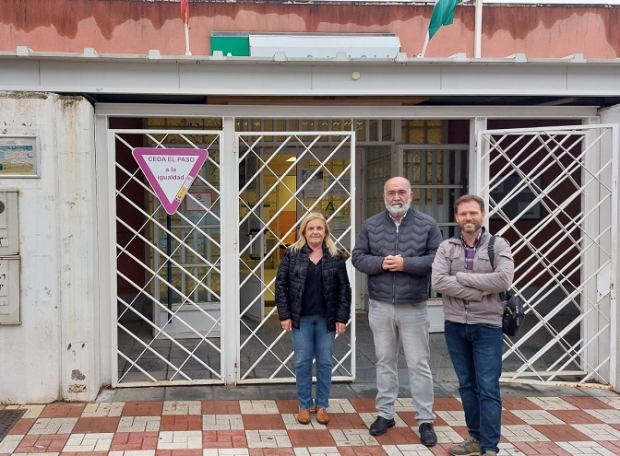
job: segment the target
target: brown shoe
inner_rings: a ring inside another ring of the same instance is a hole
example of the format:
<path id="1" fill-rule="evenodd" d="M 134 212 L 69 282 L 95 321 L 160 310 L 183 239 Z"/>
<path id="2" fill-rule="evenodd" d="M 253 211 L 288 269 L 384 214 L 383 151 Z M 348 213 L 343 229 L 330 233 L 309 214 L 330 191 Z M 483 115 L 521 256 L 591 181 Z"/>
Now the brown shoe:
<path id="1" fill-rule="evenodd" d="M 329 422 L 330 418 L 325 408 L 318 408 L 316 412 L 316 419 L 318 423 L 326 425 Z"/>
<path id="2" fill-rule="evenodd" d="M 307 409 L 300 409 L 298 413 L 297 420 L 300 424 L 302 424 L 306 425 L 310 423 L 310 411 Z"/>

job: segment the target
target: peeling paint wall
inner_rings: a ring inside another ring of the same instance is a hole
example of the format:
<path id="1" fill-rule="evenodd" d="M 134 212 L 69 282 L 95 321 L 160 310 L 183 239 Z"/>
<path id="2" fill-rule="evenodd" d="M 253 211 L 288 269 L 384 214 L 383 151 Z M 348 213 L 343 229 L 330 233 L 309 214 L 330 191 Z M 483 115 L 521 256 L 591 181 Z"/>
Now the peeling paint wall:
<path id="1" fill-rule="evenodd" d="M 145 54 L 152 49 L 158 49 L 163 55 L 181 55 L 185 53 L 184 30 L 178 2 L 163 1 L 91 0 L 37 0 L 35 9 L 28 0 L 0 0 L 0 50 L 15 51 L 17 46 L 27 46 L 36 51 L 63 52 L 82 52 L 87 46 L 101 53 Z M 196 0 L 190 3 L 190 40 L 192 55 L 210 55 L 209 40 L 211 31 L 350 33 L 394 33 L 399 36 L 403 52 L 411 56 L 419 54 L 422 49 L 433 6 L 417 4 L 378 4 L 321 3 L 293 4 L 281 2 L 217 2 Z M 613 59 L 620 57 L 620 6 L 591 6 L 485 5 L 483 9 L 482 57 L 504 57 L 521 52 L 532 58 L 559 58 L 580 52 L 587 58 Z M 428 45 L 426 57 L 446 57 L 458 53 L 474 54 L 474 26 L 475 8 L 473 4 L 457 6 L 453 25 L 441 28 Z"/>
<path id="2" fill-rule="evenodd" d="M 12 348 L 0 350 L 0 403 L 46 403 L 57 400 L 89 400 L 96 396 L 100 382 L 98 376 L 96 342 L 98 336 L 93 315 L 97 309 L 95 275 L 95 235 L 93 109 L 83 98 L 65 97 L 44 93 L 0 92 L 0 133 L 7 135 L 37 135 L 40 164 L 39 178 L 0 178 L 0 188 L 17 188 L 19 192 L 19 234 L 21 262 L 21 325 L 0 327 L 0 346 Z"/>

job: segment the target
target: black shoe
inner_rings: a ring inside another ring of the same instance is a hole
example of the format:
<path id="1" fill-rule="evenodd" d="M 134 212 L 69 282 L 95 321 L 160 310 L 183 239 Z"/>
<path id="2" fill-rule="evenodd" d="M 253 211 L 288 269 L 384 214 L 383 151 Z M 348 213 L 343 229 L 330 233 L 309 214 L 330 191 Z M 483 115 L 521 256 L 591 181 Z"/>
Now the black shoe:
<path id="1" fill-rule="evenodd" d="M 437 437 L 435 433 L 433 428 L 433 424 L 428 422 L 420 424 L 419 428 L 421 443 L 427 447 L 431 447 L 437 444 Z"/>
<path id="2" fill-rule="evenodd" d="M 395 419 L 386 419 L 380 416 L 379 416 L 370 427 L 369 430 L 370 435 L 377 436 L 385 434 L 387 431 L 387 429 L 395 426 Z"/>

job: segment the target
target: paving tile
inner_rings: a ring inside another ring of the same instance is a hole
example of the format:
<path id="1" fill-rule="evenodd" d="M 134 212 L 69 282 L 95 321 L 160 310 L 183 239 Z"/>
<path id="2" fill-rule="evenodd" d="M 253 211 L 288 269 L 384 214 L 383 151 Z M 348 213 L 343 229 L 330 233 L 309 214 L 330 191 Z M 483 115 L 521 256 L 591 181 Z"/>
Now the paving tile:
<path id="1" fill-rule="evenodd" d="M 161 419 L 160 428 L 161 431 L 185 431 L 202 430 L 202 422 L 203 418 L 202 415 L 162 415 Z"/>
<path id="2" fill-rule="evenodd" d="M 609 406 L 613 408 L 618 409 L 620 410 L 620 396 L 616 395 L 609 397 L 598 397 L 597 399 Z M 597 407 L 592 407 L 595 408 Z"/>
<path id="3" fill-rule="evenodd" d="M 535 429 L 546 437 L 551 441 L 555 442 L 564 441 L 570 442 L 575 441 L 586 441 L 590 440 L 590 437 L 584 434 L 572 426 L 570 425 L 565 424 L 561 425 L 537 425 L 533 426 Z"/>
<path id="4" fill-rule="evenodd" d="M 334 430 L 329 430 L 338 447 L 367 446 L 379 446 L 379 444 L 375 437 L 371 436 L 367 429 L 359 430 Z"/>
<path id="5" fill-rule="evenodd" d="M 23 435 L 27 434 L 34 424 L 36 420 L 35 418 L 21 418 L 10 430 L 8 434 L 11 435 Z"/>
<path id="6" fill-rule="evenodd" d="M 566 396 L 561 398 L 562 400 L 571 404 L 577 409 L 607 409 L 620 408 L 620 398 L 614 397 L 607 397 L 597 398 L 589 396 Z M 614 408 L 614 402 L 618 406 Z"/>
<path id="7" fill-rule="evenodd" d="M 249 450 L 242 448 L 235 448 L 233 449 L 204 449 L 202 455 L 203 456 L 249 456 Z"/>
<path id="8" fill-rule="evenodd" d="M 157 444 L 159 436 L 159 432 L 124 432 L 120 433 L 116 433 L 112 442 L 110 449 L 112 451 L 153 451 L 157 448 Z"/>
<path id="9" fill-rule="evenodd" d="M 249 430 L 281 430 L 285 429 L 284 422 L 280 414 L 247 414 L 242 416 L 244 426 L 244 429 Z"/>
<path id="10" fill-rule="evenodd" d="M 373 398 L 354 398 L 349 400 L 351 404 L 354 408 L 356 412 L 361 413 L 369 413 L 376 414 L 375 399 Z"/>
<path id="11" fill-rule="evenodd" d="M 388 430 L 386 434 L 379 436 L 374 437 L 380 445 L 395 445 L 416 444 L 420 444 L 420 439 L 417 433 L 410 427 L 395 427 Z"/>
<path id="12" fill-rule="evenodd" d="M 217 415 L 210 415 L 202 415 L 202 430 L 244 430 L 244 422 L 241 414 Z"/>
<path id="13" fill-rule="evenodd" d="M 605 424 L 576 424 L 578 425 L 573 425 L 576 429 L 585 434 L 589 436 L 591 440 L 598 442 L 602 440 L 620 440 L 620 431 L 609 425 Z"/>
<path id="14" fill-rule="evenodd" d="M 387 454 L 382 447 L 358 447 L 353 446 L 347 447 L 339 448 L 341 456 L 386 456 Z"/>
<path id="15" fill-rule="evenodd" d="M 610 424 L 620 424 L 620 410 L 612 409 L 598 409 L 600 410 L 587 409 L 586 411 L 593 416 L 598 419 L 605 423 Z"/>
<path id="16" fill-rule="evenodd" d="M 198 449 L 202 449 L 202 431 L 161 431 L 159 434 L 159 438 L 157 446 L 157 450 L 177 450 Z"/>
<path id="17" fill-rule="evenodd" d="M 328 447 L 337 446 L 329 431 L 325 429 L 321 430 L 316 430 L 311 429 L 307 430 L 290 430 L 287 432 L 293 447 Z"/>
<path id="18" fill-rule="evenodd" d="M 246 400 L 240 400 L 239 403 L 241 410 L 241 415 L 254 414 L 262 415 L 269 414 L 278 414 L 280 413 L 277 405 L 275 400 L 254 400 L 250 401 Z"/>
<path id="19" fill-rule="evenodd" d="M 589 441 L 587 442 L 558 442 L 558 446 L 566 451 L 571 455 L 590 455 L 594 454 L 596 455 L 613 456 L 617 454 L 602 446 L 598 443 Z"/>
<path id="20" fill-rule="evenodd" d="M 415 412 L 416 410 L 413 404 L 413 400 L 410 398 L 398 398 L 395 402 L 394 407 L 395 405 L 395 412 Z"/>
<path id="21" fill-rule="evenodd" d="M 126 402 L 123 408 L 122 415 L 125 416 L 161 416 L 163 409 L 163 401 L 147 401 L 143 402 Z"/>
<path id="22" fill-rule="evenodd" d="M 340 413 L 356 413 L 356 409 L 354 408 L 349 399 L 330 399 L 329 404 L 328 412 L 331 414 Z"/>
<path id="23" fill-rule="evenodd" d="M 84 455 L 93 456 L 108 456 L 108 452 L 106 451 L 64 451 L 58 454 L 58 456 L 86 456 Z M 32 456 L 41 456 L 38 454 L 34 455 L 29 455 Z"/>
<path id="24" fill-rule="evenodd" d="M 56 403 L 52 404 L 46 405 L 39 415 L 40 418 L 57 418 L 80 417 L 85 407 L 85 404 L 63 403 Z"/>
<path id="25" fill-rule="evenodd" d="M 512 411 L 503 410 L 501 420 L 502 418 L 502 424 L 505 425 L 523 425 L 527 423 L 523 420 L 523 419 L 519 417 Z M 463 420 L 463 425 L 465 424 Z M 464 420 L 464 416 L 463 414 L 463 418 Z M 552 413 L 554 412 L 549 412 Z"/>
<path id="26" fill-rule="evenodd" d="M 291 400 L 287 399 L 288 400 L 276 400 L 275 402 L 278 409 L 278 412 L 282 414 L 287 413 L 291 414 L 295 413 L 296 414 L 299 408 L 299 401 L 295 399 Z"/>
<path id="27" fill-rule="evenodd" d="M 0 441 L 0 454 L 13 454 L 17 447 L 22 442 L 25 437 L 24 435 L 7 435 L 4 439 Z"/>
<path id="28" fill-rule="evenodd" d="M 315 415 L 311 415 L 311 420 L 309 424 L 302 424 L 297 421 L 297 412 L 293 413 L 285 413 L 281 415 L 285 428 L 289 430 L 316 429 L 324 429 L 327 427 L 325 425 L 321 424 L 316 421 Z M 329 425 L 331 428 L 331 420 Z"/>
<path id="29" fill-rule="evenodd" d="M 431 456 L 446 456 L 450 446 L 463 440 L 468 434 L 460 401 L 454 398 L 438 397 L 435 405 L 438 445 L 428 449 L 420 443 L 412 399 L 405 397 L 399 398 L 395 415 L 396 425 L 383 436 L 371 437 L 367 429 L 377 416 L 372 397 L 360 398 L 339 398 L 330 400 L 330 422 L 327 426 L 317 423 L 314 415 L 310 425 L 301 425 L 296 420 L 298 403 L 297 399 L 259 400 L 178 400 L 135 402 L 105 402 L 82 404 L 52 404 L 44 406 L 0 406 L 7 408 L 22 408 L 27 411 L 0 444 L 0 456 L 83 456 L 276 456 Z M 544 391 L 532 398 L 532 389 L 523 388 L 522 395 L 503 397 L 502 435 L 499 447 L 503 456 L 521 456 L 620 455 L 620 395 L 591 395 L 560 396 Z"/>
<path id="30" fill-rule="evenodd" d="M 289 448 L 272 448 L 266 449 L 256 448 L 252 448 L 248 450 L 250 456 L 294 456 L 295 454 L 293 449 Z"/>
<path id="31" fill-rule="evenodd" d="M 528 425 L 511 425 L 507 426 L 502 426 L 502 430 L 501 433 L 502 437 L 513 443 L 523 441 L 529 442 L 546 441 L 550 440 L 542 434 L 533 427 Z"/>
<path id="32" fill-rule="evenodd" d="M 43 410 L 46 408 L 46 405 L 7 405 L 6 408 L 8 410 L 25 410 L 24 416 L 22 414 L 22 419 L 38 418 Z"/>
<path id="33" fill-rule="evenodd" d="M 367 429 L 367 426 L 357 413 L 330 413 L 330 420 L 328 426 L 331 429 Z"/>
<path id="34" fill-rule="evenodd" d="M 340 456 L 341 454 L 337 447 L 308 447 L 306 448 L 295 448 L 293 449 L 295 456 Z"/>
<path id="35" fill-rule="evenodd" d="M 188 449 L 180 450 L 156 450 L 155 455 L 158 456 L 202 456 L 204 450 L 196 449 Z"/>
<path id="36" fill-rule="evenodd" d="M 165 401 L 163 405 L 162 415 L 202 415 L 202 403 L 199 401 Z"/>
<path id="37" fill-rule="evenodd" d="M 384 445 L 383 449 L 388 456 L 431 456 L 435 453 L 430 449 L 421 444 L 407 444 L 403 445 Z"/>
<path id="38" fill-rule="evenodd" d="M 28 434 L 70 434 L 72 431 L 78 418 L 38 418 L 28 432 Z"/>
<path id="39" fill-rule="evenodd" d="M 456 398 L 450 397 L 436 397 L 433 406 L 435 413 L 439 411 L 445 411 L 462 410 L 462 404 L 460 400 Z"/>
<path id="40" fill-rule="evenodd" d="M 213 401 L 201 401 L 201 414 L 241 414 L 241 410 L 240 408 L 239 401 L 229 400 L 217 400 Z"/>
<path id="41" fill-rule="evenodd" d="M 578 407 L 568 400 L 558 397 L 530 397 L 529 400 L 540 407 L 543 410 L 577 410 Z M 594 399 L 592 398 L 580 398 L 583 399 Z"/>
<path id="42" fill-rule="evenodd" d="M 245 431 L 241 430 L 224 430 L 220 431 L 202 431 L 202 438 L 203 448 L 247 448 L 247 441 Z"/>
<path id="43" fill-rule="evenodd" d="M 543 410 L 540 406 L 533 402 L 527 397 L 502 397 L 502 405 L 504 409 L 509 410 Z"/>
<path id="44" fill-rule="evenodd" d="M 109 450 L 114 436 L 112 433 L 96 433 L 92 434 L 72 434 L 67 441 L 63 450 L 63 452 L 87 452 L 89 453 Z"/>
<path id="45" fill-rule="evenodd" d="M 514 442 L 514 448 L 519 452 L 513 454 L 524 455 L 564 456 L 572 456 L 572 454 L 566 450 L 562 448 L 555 442 Z"/>
<path id="46" fill-rule="evenodd" d="M 456 443 L 462 442 L 468 435 L 467 430 L 465 426 L 458 428 L 454 428 L 450 426 L 436 426 L 435 430 L 439 444 L 447 444 L 450 446 Z M 460 432 L 457 431 L 460 429 Z"/>
<path id="47" fill-rule="evenodd" d="M 124 407 L 124 403 L 112 402 L 105 403 L 93 403 L 87 404 L 84 410 L 81 415 L 82 418 L 99 417 L 120 417 L 122 413 Z"/>
<path id="48" fill-rule="evenodd" d="M 449 426 L 465 426 L 465 420 L 464 413 L 460 408 L 459 410 L 447 411 L 436 411 L 436 415 L 441 418 L 444 423 Z"/>
<path id="49" fill-rule="evenodd" d="M 558 424 L 563 424 L 563 421 L 552 414 L 544 410 L 512 410 L 512 413 L 517 417 L 523 420 L 526 424 L 533 425 Z"/>
<path id="50" fill-rule="evenodd" d="M 78 419 L 71 433 L 113 433 L 117 431 L 121 417 L 119 415 L 114 417 L 82 417 Z"/>
<path id="51" fill-rule="evenodd" d="M 250 448 L 284 448 L 282 447 L 290 448 L 292 445 L 288 433 L 284 430 L 247 430 L 245 431 L 249 449 Z"/>
<path id="52" fill-rule="evenodd" d="M 616 455 L 620 454 L 620 440 L 615 440 L 617 441 L 602 441 L 598 442 L 600 445 L 616 454 Z"/>
<path id="53" fill-rule="evenodd" d="M 108 456 L 155 456 L 156 451 L 154 450 L 133 450 L 121 451 L 116 450 L 108 452 Z"/>
<path id="54" fill-rule="evenodd" d="M 61 435 L 26 435 L 15 449 L 16 452 L 23 453 L 48 453 L 61 452 L 70 436 L 69 434 L 65 434 Z"/>
<path id="55" fill-rule="evenodd" d="M 159 431 L 161 418 L 160 416 L 122 416 L 119 423 L 117 432 L 140 432 Z"/>
<path id="56" fill-rule="evenodd" d="M 587 411 L 576 409 L 578 410 L 551 410 L 548 412 L 560 419 L 567 424 L 603 424 L 603 421 L 596 417 L 592 414 Z"/>

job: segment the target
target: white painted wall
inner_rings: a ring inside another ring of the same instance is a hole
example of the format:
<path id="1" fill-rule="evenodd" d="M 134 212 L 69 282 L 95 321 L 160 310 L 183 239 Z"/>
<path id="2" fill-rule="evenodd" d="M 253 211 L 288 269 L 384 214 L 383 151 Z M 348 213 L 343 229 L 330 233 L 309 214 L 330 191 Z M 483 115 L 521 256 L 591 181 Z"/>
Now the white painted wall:
<path id="1" fill-rule="evenodd" d="M 610 108 L 603 109 L 599 111 L 600 118 L 602 124 L 618 124 L 620 127 L 620 105 L 617 105 Z M 615 361 L 616 369 L 615 376 L 614 391 L 620 391 L 620 338 L 616 333 Z M 618 242 L 618 233 L 612 233 L 612 236 L 616 236 L 616 252 L 617 258 L 620 258 L 620 242 Z M 620 271 L 616 270 L 616 276 L 613 279 L 616 290 L 620 283 Z M 616 328 L 620 328 L 620 312 L 616 311 Z M 616 299 L 616 310 L 618 305 L 618 293 L 615 291 Z M 620 131 L 617 140 L 620 143 Z M 620 211 L 620 207 L 616 207 L 616 211 Z"/>
<path id="2" fill-rule="evenodd" d="M 99 354 L 97 325 L 94 316 L 98 313 L 97 291 L 95 210 L 94 135 L 93 107 L 81 97 L 67 97 L 44 93 L 0 92 L 0 135 L 36 134 L 38 138 L 40 161 L 40 178 L 0 178 L 0 189 L 15 188 L 19 190 L 19 234 L 21 265 L 21 325 L 0 327 L 0 403 L 46 403 L 56 400 L 90 400 L 96 397 L 101 383 L 97 366 Z"/>

